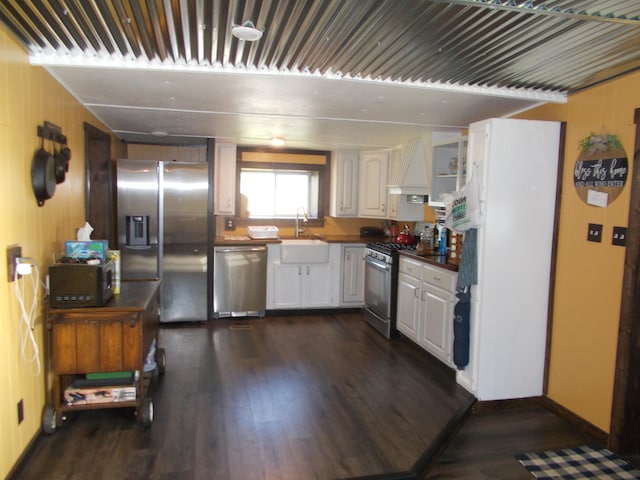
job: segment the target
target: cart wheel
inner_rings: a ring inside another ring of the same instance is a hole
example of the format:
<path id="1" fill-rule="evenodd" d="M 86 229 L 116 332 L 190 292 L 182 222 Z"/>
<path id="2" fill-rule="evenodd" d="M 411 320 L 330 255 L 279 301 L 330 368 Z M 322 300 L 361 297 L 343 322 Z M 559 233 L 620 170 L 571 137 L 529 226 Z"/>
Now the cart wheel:
<path id="1" fill-rule="evenodd" d="M 159 374 L 162 375 L 165 373 L 166 365 L 166 353 L 164 348 L 158 348 L 155 354 L 155 358 Z"/>
<path id="2" fill-rule="evenodd" d="M 138 414 L 140 417 L 141 422 L 143 426 L 148 427 L 152 424 L 154 415 L 154 408 L 152 400 L 149 398 L 145 398 L 142 403 L 142 404 L 138 410 Z"/>
<path id="3" fill-rule="evenodd" d="M 43 431 L 47 434 L 51 434 L 55 431 L 57 424 L 56 416 L 56 412 L 54 406 L 50 404 L 47 404 L 44 409 L 43 416 L 43 424 L 42 422 Z"/>

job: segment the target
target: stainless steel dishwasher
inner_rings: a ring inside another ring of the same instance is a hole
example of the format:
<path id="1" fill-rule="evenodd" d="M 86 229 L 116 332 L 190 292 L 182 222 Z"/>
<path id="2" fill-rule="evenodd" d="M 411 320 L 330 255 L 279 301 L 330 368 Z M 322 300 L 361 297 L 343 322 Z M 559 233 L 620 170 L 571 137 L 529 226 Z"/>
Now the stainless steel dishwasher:
<path id="1" fill-rule="evenodd" d="M 213 318 L 248 316 L 256 316 L 263 317 L 266 305 L 267 251 L 266 246 L 223 246 L 214 248 L 214 303 Z"/>

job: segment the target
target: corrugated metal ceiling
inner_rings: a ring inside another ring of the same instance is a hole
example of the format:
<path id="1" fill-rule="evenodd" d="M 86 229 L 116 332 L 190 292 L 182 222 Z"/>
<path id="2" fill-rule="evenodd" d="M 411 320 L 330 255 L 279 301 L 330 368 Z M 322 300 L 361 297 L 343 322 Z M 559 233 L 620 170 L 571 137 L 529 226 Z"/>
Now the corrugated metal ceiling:
<path id="1" fill-rule="evenodd" d="M 167 65 L 233 68 L 286 73 L 303 72 L 339 77 L 373 79 L 396 82 L 431 82 L 488 87 L 521 88 L 562 92 L 573 92 L 640 67 L 640 3 L 636 0 L 548 0 L 544 1 L 490 0 L 233 0 L 226 1 L 184 0 L 0 0 L 0 18 L 26 46 L 33 57 L 52 55 L 99 63 L 101 59 L 118 59 Z M 231 35 L 231 26 L 251 20 L 264 34 L 261 40 L 253 43 L 238 40 Z"/>

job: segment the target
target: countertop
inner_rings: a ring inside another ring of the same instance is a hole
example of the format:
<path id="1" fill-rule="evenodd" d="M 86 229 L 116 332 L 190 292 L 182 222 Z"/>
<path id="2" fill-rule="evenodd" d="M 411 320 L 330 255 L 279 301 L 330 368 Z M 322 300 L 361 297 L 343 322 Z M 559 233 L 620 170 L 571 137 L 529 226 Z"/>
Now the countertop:
<path id="1" fill-rule="evenodd" d="M 285 236 L 275 239 L 252 239 L 245 235 L 224 234 L 226 235 L 216 235 L 214 242 L 214 246 L 249 245 L 261 245 L 281 243 L 282 240 L 293 239 L 297 237 L 289 236 Z M 307 237 L 298 237 L 301 239 L 316 239 L 324 241 L 328 243 L 360 243 L 364 244 L 376 241 L 380 241 L 383 239 L 376 237 L 362 237 L 358 235 L 315 235 Z"/>
<path id="2" fill-rule="evenodd" d="M 414 252 L 416 251 L 409 251 L 403 250 L 398 252 L 402 256 L 418 261 L 432 265 L 455 272 L 458 272 L 458 265 L 453 264 L 448 262 L 446 255 L 435 255 L 421 256 Z"/>

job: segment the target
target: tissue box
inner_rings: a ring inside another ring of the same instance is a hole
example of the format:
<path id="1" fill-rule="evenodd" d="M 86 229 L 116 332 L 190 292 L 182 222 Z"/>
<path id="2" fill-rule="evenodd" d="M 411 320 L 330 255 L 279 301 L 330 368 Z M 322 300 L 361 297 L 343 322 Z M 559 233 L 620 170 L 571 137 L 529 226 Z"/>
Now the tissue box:
<path id="1" fill-rule="evenodd" d="M 96 258 L 102 261 L 108 258 L 108 240 L 96 240 L 82 241 L 77 240 L 73 241 L 65 241 L 65 256 L 73 258 Z"/>

